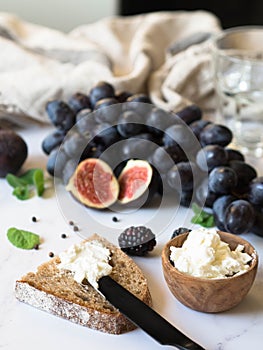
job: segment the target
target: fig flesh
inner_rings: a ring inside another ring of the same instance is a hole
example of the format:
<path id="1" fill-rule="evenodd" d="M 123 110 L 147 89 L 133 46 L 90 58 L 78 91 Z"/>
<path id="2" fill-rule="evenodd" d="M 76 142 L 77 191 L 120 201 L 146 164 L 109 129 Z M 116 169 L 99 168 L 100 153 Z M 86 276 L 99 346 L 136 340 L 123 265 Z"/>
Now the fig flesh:
<path id="1" fill-rule="evenodd" d="M 118 178 L 120 189 L 118 200 L 120 204 L 126 204 L 134 201 L 141 197 L 148 189 L 152 179 L 153 174 L 153 170 L 151 166 L 147 161 L 143 160 L 136 160 L 130 159 L 127 163 L 120 174 Z"/>
<path id="2" fill-rule="evenodd" d="M 0 132 L 0 178 L 5 176 L 9 173 L 16 174 L 22 166 L 26 159 L 28 154 L 28 150 L 26 142 L 24 141 L 22 137 L 13 131 L 9 130 L 1 129 Z"/>
<path id="3" fill-rule="evenodd" d="M 107 208 L 117 201 L 119 190 L 119 184 L 110 167 L 106 162 L 96 158 L 88 158 L 79 163 L 66 188 L 73 196 L 73 197 L 86 206 L 99 209 Z"/>

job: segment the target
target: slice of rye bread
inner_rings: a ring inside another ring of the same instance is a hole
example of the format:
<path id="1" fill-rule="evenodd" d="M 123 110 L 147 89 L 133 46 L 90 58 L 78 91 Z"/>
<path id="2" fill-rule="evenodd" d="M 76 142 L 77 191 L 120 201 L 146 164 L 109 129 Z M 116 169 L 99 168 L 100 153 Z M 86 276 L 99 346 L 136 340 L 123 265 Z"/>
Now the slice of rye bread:
<path id="1" fill-rule="evenodd" d="M 16 282 L 15 291 L 16 298 L 35 307 L 89 328 L 112 334 L 120 334 L 134 329 L 137 327 L 107 301 L 104 297 L 89 284 L 85 285 L 80 284 L 75 281 L 71 272 L 64 270 L 58 269 L 57 265 L 60 261 L 59 256 L 55 257 L 39 266 L 36 273 L 30 272 Z M 98 240 L 111 251 L 111 258 L 110 263 L 113 267 L 110 276 L 136 296 L 150 306 L 152 301 L 145 276 L 135 262 L 122 251 L 114 245 L 102 237 L 95 234 L 86 241 Z"/>

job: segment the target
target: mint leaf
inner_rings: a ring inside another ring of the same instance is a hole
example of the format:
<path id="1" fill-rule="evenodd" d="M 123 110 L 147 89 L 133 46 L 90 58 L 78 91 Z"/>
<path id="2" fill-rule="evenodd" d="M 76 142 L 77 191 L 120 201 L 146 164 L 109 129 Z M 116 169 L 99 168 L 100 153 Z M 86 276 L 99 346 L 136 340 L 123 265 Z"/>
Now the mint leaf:
<path id="1" fill-rule="evenodd" d="M 209 213 L 205 211 L 199 206 L 195 203 L 193 203 L 192 208 L 192 209 L 194 213 L 195 214 L 191 220 L 192 223 L 201 225 L 202 226 L 207 228 L 215 226 L 213 214 Z"/>
<path id="2" fill-rule="evenodd" d="M 15 196 L 19 199 L 22 200 L 26 200 L 30 198 L 30 192 L 28 186 L 17 186 L 19 187 L 15 187 L 12 193 Z"/>
<path id="3" fill-rule="evenodd" d="M 13 187 L 14 188 L 13 195 L 17 197 L 17 198 L 21 200 L 25 200 L 31 198 L 32 196 L 32 190 L 34 189 L 36 192 L 38 196 L 42 196 L 45 188 L 44 185 L 44 175 L 43 170 L 38 168 L 34 168 L 29 170 L 20 176 L 19 177 L 12 174 L 7 174 L 6 179 L 9 185 Z"/>
<path id="4" fill-rule="evenodd" d="M 207 219 L 206 222 L 206 226 L 204 227 L 214 227 L 215 225 L 214 217 L 211 213 L 210 215 Z"/>
<path id="5" fill-rule="evenodd" d="M 44 175 L 42 170 L 40 169 L 36 169 L 33 174 L 33 182 L 36 188 L 37 194 L 38 196 L 42 196 L 42 195 L 44 191 Z"/>
<path id="6" fill-rule="evenodd" d="M 30 185 L 34 185 L 34 179 L 33 181 L 34 175 L 34 174 L 37 170 L 41 170 L 37 168 L 32 168 L 34 169 L 30 169 L 24 173 L 19 177 L 22 181 L 26 182 L 26 184 Z"/>
<path id="7" fill-rule="evenodd" d="M 27 182 L 20 178 L 12 174 L 7 174 L 6 177 L 6 179 L 9 185 L 14 188 L 18 187 L 22 187 L 28 184 L 27 183 Z"/>
<path id="8" fill-rule="evenodd" d="M 29 231 L 21 230 L 13 227 L 8 229 L 7 233 L 7 237 L 10 242 L 15 246 L 22 249 L 32 249 L 36 247 L 36 246 L 40 244 L 40 239 L 39 235 L 36 234 Z"/>

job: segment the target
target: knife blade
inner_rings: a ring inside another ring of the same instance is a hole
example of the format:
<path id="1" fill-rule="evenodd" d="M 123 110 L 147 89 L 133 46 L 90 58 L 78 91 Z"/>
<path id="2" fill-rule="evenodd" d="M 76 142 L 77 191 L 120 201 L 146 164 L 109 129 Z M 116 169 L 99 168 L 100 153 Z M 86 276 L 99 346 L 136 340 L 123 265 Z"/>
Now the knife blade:
<path id="1" fill-rule="evenodd" d="M 109 276 L 104 276 L 98 280 L 99 287 L 99 291 L 104 295 L 106 299 L 130 320 L 158 342 L 163 345 L 175 346 L 181 350 L 206 350 L 178 330 L 158 313 L 115 281 Z"/>

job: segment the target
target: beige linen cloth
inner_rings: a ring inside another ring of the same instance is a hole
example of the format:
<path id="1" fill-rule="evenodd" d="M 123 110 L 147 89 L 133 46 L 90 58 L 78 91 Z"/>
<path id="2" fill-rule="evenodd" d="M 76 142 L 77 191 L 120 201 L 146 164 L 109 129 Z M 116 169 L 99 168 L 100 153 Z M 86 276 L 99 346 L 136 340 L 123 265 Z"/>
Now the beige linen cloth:
<path id="1" fill-rule="evenodd" d="M 153 102 L 163 108 L 176 111 L 193 102 L 204 108 L 213 107 L 213 87 L 211 67 L 211 52 L 208 38 L 221 30 L 219 20 L 210 13 L 203 11 L 183 12 L 162 12 L 126 17 L 114 17 L 106 18 L 92 24 L 83 25 L 66 34 L 56 30 L 26 22 L 12 14 L 0 13 L 0 127 L 4 119 L 21 124 L 34 121 L 49 122 L 45 110 L 45 106 L 48 100 L 58 98 L 67 101 L 70 96 L 77 91 L 87 93 L 96 82 L 104 80 L 113 84 L 117 90 L 127 90 L 133 93 L 144 92 L 149 94 Z"/>

